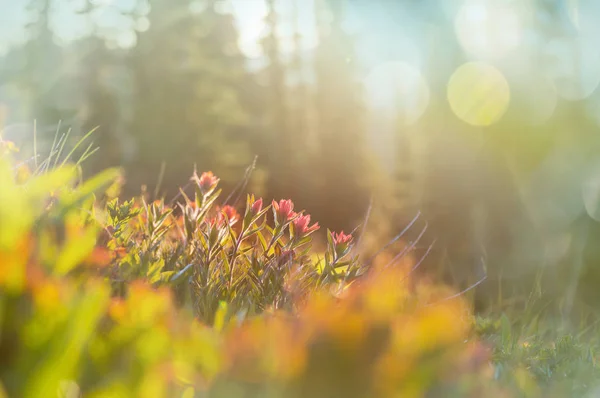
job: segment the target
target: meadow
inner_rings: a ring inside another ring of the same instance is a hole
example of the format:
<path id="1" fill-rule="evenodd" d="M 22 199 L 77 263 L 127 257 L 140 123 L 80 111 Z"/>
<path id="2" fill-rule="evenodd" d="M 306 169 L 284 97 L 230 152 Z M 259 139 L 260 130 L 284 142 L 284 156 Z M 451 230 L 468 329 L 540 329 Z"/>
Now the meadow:
<path id="1" fill-rule="evenodd" d="M 600 1 L 553 0 L 0 0 L 0 398 L 150 397 L 271 398 L 600 397 L 600 245 L 600 93 Z"/>
<path id="2" fill-rule="evenodd" d="M 0 168 L 0 397 L 452 397 L 532 397 L 597 396 L 599 375 L 597 360 L 597 329 L 556 328 L 557 323 L 537 311 L 531 296 L 531 307 L 475 314 L 468 294 L 414 276 L 415 264 L 368 261 L 360 252 L 361 231 L 330 231 L 294 205 L 293 198 L 269 201 L 249 194 L 239 206 L 225 197 L 213 172 L 192 172 L 193 195 L 183 192 L 176 201 L 149 200 L 142 195 L 125 201 L 118 196 L 124 179 L 119 169 L 108 169 L 84 181 L 80 176 L 86 162 L 71 161 L 72 154 L 57 148 L 42 162 L 17 162 L 18 147 L 2 140 Z M 325 231 L 326 241 L 322 249 L 311 248 L 312 236 Z"/>

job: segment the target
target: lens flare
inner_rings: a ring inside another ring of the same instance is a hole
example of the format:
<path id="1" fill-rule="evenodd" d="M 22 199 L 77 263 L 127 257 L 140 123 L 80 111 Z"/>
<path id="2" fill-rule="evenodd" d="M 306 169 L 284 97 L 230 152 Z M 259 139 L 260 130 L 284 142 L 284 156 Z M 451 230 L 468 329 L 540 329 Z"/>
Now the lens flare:
<path id="1" fill-rule="evenodd" d="M 578 101 L 588 98 L 596 89 L 600 83 L 600 51 L 595 40 L 583 37 L 571 39 L 567 38 L 556 39 L 549 42 L 544 49 L 545 60 L 541 64 L 541 69 L 549 79 L 553 81 L 559 95 L 569 101 Z"/>
<path id="2" fill-rule="evenodd" d="M 450 78 L 447 89 L 447 97 L 451 108 L 457 117 L 469 124 L 476 126 L 488 126 L 497 122 L 505 113 L 510 101 L 510 91 L 508 83 L 502 73 L 491 65 L 479 62 L 469 62 L 459 67 Z"/>
<path id="3" fill-rule="evenodd" d="M 523 33 L 521 18 L 517 9 L 513 6 L 498 1 L 468 0 L 462 6 L 455 17 L 455 30 L 461 46 L 472 56 L 483 59 L 493 59 L 500 58 L 506 55 L 520 44 Z"/>

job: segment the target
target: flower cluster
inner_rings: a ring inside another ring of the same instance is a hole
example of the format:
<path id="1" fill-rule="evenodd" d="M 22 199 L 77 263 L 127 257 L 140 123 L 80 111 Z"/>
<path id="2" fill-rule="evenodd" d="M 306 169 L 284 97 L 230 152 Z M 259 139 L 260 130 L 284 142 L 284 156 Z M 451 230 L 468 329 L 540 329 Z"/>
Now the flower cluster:
<path id="1" fill-rule="evenodd" d="M 361 283 L 351 283 L 361 270 L 357 258 L 351 255 L 354 239 L 351 234 L 327 231 L 328 244 L 323 260 L 310 258 L 310 239 L 320 226 L 302 211 L 294 212 L 294 204 L 289 198 L 264 206 L 263 199 L 248 195 L 243 213 L 236 204 L 217 204 L 219 179 L 209 172 L 192 178 L 196 195 L 173 208 L 163 200 L 151 201 L 144 197 L 123 201 L 116 198 L 104 203 L 94 202 L 94 191 L 102 195 L 101 187 L 110 186 L 117 174 L 108 173 L 95 178 L 89 185 L 75 185 L 76 170 L 61 169 L 48 176 L 29 175 L 27 185 L 33 189 L 23 189 L 10 164 L 0 156 L 0 213 L 4 218 L 0 225 L 0 301 L 5 307 L 0 320 L 0 396 L 138 396 L 142 397 L 241 396 L 436 396 L 435 391 L 462 396 L 466 385 L 471 396 L 491 396 L 487 390 L 473 389 L 474 380 L 463 383 L 464 368 L 478 380 L 485 376 L 478 370 L 488 359 L 475 341 L 470 352 L 464 342 L 468 337 L 469 322 L 460 317 L 465 309 L 459 300 L 428 308 L 421 294 L 411 294 L 400 275 L 394 272 L 363 274 Z M 341 288 L 347 293 L 341 298 L 330 293 Z M 50 195 L 56 199 L 51 206 L 45 206 Z M 267 217 L 272 206 L 274 218 Z"/>

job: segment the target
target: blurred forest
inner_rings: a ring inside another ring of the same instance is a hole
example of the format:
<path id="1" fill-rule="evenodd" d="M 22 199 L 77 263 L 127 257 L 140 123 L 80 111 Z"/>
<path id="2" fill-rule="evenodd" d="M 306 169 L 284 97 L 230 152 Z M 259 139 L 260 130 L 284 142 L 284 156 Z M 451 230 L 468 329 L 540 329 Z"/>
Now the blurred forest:
<path id="1" fill-rule="evenodd" d="M 113 0 L 0 0 L 0 19 L 4 26 L 0 43 L 0 98 L 4 136 L 29 150 L 35 125 L 37 151 L 49 149 L 57 131 L 69 131 L 72 141 L 97 127 L 92 139 L 99 148 L 85 168 L 89 173 L 118 164 L 126 169 L 128 194 L 138 194 L 141 186 L 172 199 L 194 170 L 214 170 L 229 192 L 238 185 L 257 156 L 256 167 L 246 189 L 266 198 L 291 198 L 327 228 L 351 230 L 361 223 L 373 197 L 370 228 L 389 239 L 420 212 L 421 216 L 406 237 L 423 255 L 431 245 L 426 270 L 440 266 L 448 279 L 467 286 L 487 274 L 483 291 L 491 296 L 503 280 L 513 289 L 526 291 L 541 277 L 548 294 L 562 298 L 567 313 L 577 300 L 600 302 L 596 285 L 600 280 L 599 246 L 600 148 L 600 49 L 596 43 L 599 31 L 600 6 L 593 0 Z"/>

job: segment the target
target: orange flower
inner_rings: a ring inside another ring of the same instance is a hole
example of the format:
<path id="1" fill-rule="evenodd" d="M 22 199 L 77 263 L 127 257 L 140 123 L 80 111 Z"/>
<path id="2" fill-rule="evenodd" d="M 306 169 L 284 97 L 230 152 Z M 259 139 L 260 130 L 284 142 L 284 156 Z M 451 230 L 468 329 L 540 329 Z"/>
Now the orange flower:
<path id="1" fill-rule="evenodd" d="M 231 225 L 235 224 L 239 219 L 239 215 L 235 209 L 235 208 L 229 205 L 225 205 L 221 210 L 221 213 L 225 215 L 225 216 Z"/>
<path id="2" fill-rule="evenodd" d="M 290 199 L 284 200 L 283 199 L 278 202 L 273 200 L 272 204 L 273 208 L 273 212 L 275 219 L 276 224 L 280 224 L 285 223 L 292 220 L 297 214 L 293 212 L 294 204 Z"/>
<path id="3" fill-rule="evenodd" d="M 114 256 L 116 259 L 120 259 L 125 257 L 127 254 L 127 250 L 125 247 L 121 246 L 119 247 L 118 247 L 113 250 Z"/>
<path id="4" fill-rule="evenodd" d="M 301 238 L 319 229 L 320 227 L 318 223 L 316 223 L 309 227 L 311 217 L 308 215 L 299 215 L 293 222 L 295 232 L 299 238 Z"/>
<path id="5" fill-rule="evenodd" d="M 95 246 L 93 250 L 85 261 L 91 266 L 102 267 L 108 266 L 115 256 L 105 247 L 99 246 Z"/>
<path id="6" fill-rule="evenodd" d="M 191 179 L 196 180 L 202 194 L 205 195 L 210 194 L 216 187 L 220 179 L 215 176 L 211 171 L 207 171 L 209 172 L 205 172 L 198 178 L 196 173 Z"/>

